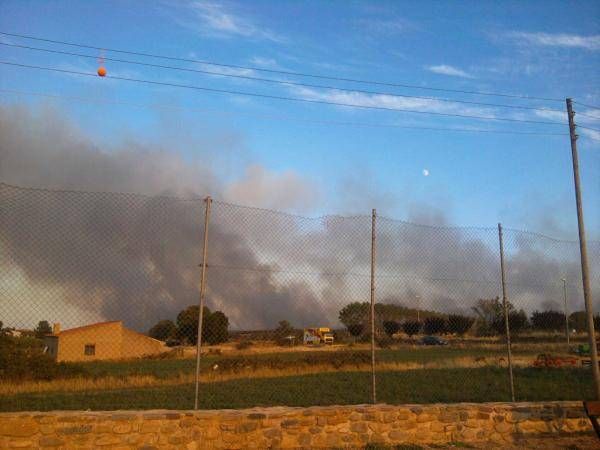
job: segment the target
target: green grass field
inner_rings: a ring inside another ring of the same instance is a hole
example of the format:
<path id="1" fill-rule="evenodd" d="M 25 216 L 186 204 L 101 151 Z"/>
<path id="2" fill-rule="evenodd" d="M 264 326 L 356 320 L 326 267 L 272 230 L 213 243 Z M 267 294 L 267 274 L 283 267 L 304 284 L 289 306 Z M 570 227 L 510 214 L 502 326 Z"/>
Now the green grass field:
<path id="1" fill-rule="evenodd" d="M 366 372 L 342 372 L 273 378 L 248 378 L 201 384 L 201 407 L 209 409 L 280 405 L 297 406 L 370 403 L 370 373 Z M 413 403 L 506 401 L 510 399 L 506 369 L 487 367 L 472 369 L 450 369 L 414 370 L 402 372 L 386 371 L 377 372 L 378 401 L 392 404 Z M 0 396 L 0 411 L 88 410 L 143 409 L 165 408 L 170 409 L 191 409 L 193 405 L 194 384 L 185 384 L 174 386 L 66 393 L 60 392 Z M 541 369 L 526 368 L 515 370 L 515 384 L 518 401 L 565 400 L 579 400 L 593 396 L 590 369 Z"/>

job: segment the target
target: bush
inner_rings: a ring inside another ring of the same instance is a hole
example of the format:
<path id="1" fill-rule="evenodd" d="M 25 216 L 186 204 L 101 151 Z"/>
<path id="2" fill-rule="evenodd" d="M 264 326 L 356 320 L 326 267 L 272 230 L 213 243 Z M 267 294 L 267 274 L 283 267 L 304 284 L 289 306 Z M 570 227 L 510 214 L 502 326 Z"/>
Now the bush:
<path id="1" fill-rule="evenodd" d="M 445 319 L 441 317 L 429 317 L 425 319 L 423 327 L 425 334 L 441 334 L 446 332 L 447 328 L 447 324 Z"/>
<path id="2" fill-rule="evenodd" d="M 408 321 L 403 323 L 402 328 L 404 332 L 405 333 L 410 337 L 411 337 L 416 334 L 418 334 L 421 329 L 421 322 L 417 321 Z"/>
<path id="3" fill-rule="evenodd" d="M 0 335 L 0 379 L 9 380 L 50 380 L 60 378 L 68 378 L 87 374 L 87 372 L 82 366 L 71 363 L 57 362 L 43 351 L 43 345 L 40 340 L 32 338 L 14 338 L 10 336 Z"/>
<path id="4" fill-rule="evenodd" d="M 395 321 L 384 321 L 383 324 L 383 328 L 386 334 L 390 337 L 399 332 L 401 327 L 399 323 Z"/>
<path id="5" fill-rule="evenodd" d="M 351 324 L 347 326 L 348 331 L 352 336 L 357 337 L 361 335 L 364 329 L 364 325 L 359 323 L 355 323 L 357 324 Z"/>
<path id="6" fill-rule="evenodd" d="M 167 341 L 172 338 L 176 336 L 177 328 L 175 324 L 170 320 L 161 320 L 149 330 L 148 335 L 153 338 L 158 340 Z"/>
<path id="7" fill-rule="evenodd" d="M 508 316 L 509 327 L 511 334 L 516 334 L 528 327 L 528 322 L 526 314 L 523 310 L 519 311 L 511 311 Z M 493 322 L 492 327 L 498 335 L 504 336 L 506 333 L 504 316 L 499 317 Z"/>
<path id="8" fill-rule="evenodd" d="M 533 328 L 539 330 L 553 331 L 564 330 L 565 326 L 565 317 L 564 313 L 550 310 L 551 311 L 534 311 L 531 316 L 531 323 Z"/>
<path id="9" fill-rule="evenodd" d="M 452 314 L 448 316 L 448 330 L 450 333 L 454 333 L 460 336 L 464 335 L 468 331 L 470 330 L 474 322 L 473 318 L 461 315 L 454 315 Z"/>

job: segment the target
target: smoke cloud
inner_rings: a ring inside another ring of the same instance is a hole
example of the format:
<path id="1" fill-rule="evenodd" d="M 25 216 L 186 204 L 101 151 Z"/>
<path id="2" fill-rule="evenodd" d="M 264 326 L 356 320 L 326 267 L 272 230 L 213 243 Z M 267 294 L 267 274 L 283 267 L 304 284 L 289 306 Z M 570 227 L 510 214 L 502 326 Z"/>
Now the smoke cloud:
<path id="1" fill-rule="evenodd" d="M 201 162 L 192 163 L 164 148 L 132 142 L 108 148 L 97 145 L 54 110 L 34 111 L 21 107 L 0 107 L 0 183 L 0 233 L 0 319 L 10 326 L 30 326 L 40 320 L 59 321 L 70 327 L 100 320 L 124 320 L 127 325 L 144 332 L 159 319 L 174 319 L 180 310 L 198 301 L 205 195 L 214 196 L 209 230 L 207 306 L 224 311 L 234 328 L 243 329 L 274 328 L 279 320 L 288 320 L 296 326 L 337 325 L 338 311 L 349 302 L 370 299 L 371 216 L 307 218 L 221 202 L 237 203 L 288 211 L 305 211 L 320 200 L 319 188 L 294 172 L 273 173 L 258 164 L 250 164 L 239 179 L 224 181 L 211 166 L 211 140 L 201 144 Z M 376 238 L 377 298 L 382 301 L 448 312 L 468 312 L 478 299 L 501 296 L 497 230 L 422 226 L 378 217 Z M 506 229 L 505 242 L 510 302 L 529 311 L 562 304 L 562 277 L 569 281 L 569 309 L 583 309 L 577 244 Z M 593 288 L 597 293 L 600 282 L 600 246 L 592 241 L 590 248 Z M 444 212 L 434 212 L 425 219 L 446 225 Z M 11 185 L 53 189 L 22 189 Z"/>

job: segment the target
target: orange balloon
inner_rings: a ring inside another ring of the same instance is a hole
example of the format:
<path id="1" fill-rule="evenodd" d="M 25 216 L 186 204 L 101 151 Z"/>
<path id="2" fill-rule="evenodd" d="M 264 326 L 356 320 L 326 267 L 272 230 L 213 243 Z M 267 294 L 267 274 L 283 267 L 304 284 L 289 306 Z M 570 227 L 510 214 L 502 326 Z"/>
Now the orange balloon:
<path id="1" fill-rule="evenodd" d="M 98 68 L 97 73 L 100 77 L 104 77 L 105 76 L 107 72 L 105 68 L 105 67 L 102 66 Z"/>

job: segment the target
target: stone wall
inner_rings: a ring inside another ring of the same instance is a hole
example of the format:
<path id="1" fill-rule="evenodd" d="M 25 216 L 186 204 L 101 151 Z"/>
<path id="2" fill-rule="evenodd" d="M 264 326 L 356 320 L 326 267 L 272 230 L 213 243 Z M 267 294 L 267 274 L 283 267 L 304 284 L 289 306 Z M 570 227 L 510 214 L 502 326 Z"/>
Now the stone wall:
<path id="1" fill-rule="evenodd" d="M 106 412 L 48 412 L 0 413 L 0 448 L 25 447 L 40 448 L 95 448 L 99 447 L 128 449 L 179 448 L 278 448 L 361 447 L 369 443 L 397 444 L 402 443 L 422 444 L 456 442 L 478 442 L 513 443 L 533 437 L 574 436 L 591 433 L 592 429 L 580 402 L 550 402 L 546 403 L 514 403 L 407 405 L 371 405 L 298 408 L 280 407 L 238 410 Z"/>

